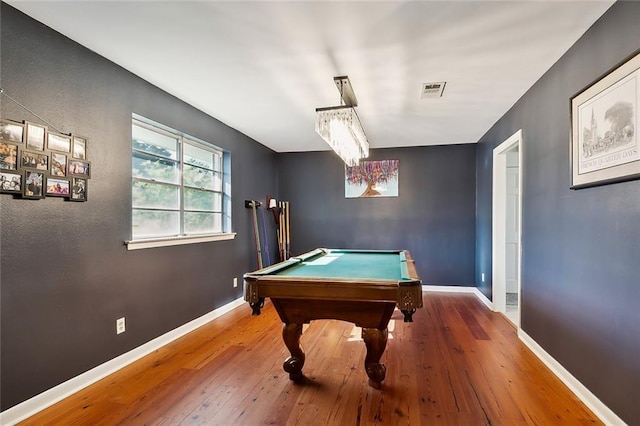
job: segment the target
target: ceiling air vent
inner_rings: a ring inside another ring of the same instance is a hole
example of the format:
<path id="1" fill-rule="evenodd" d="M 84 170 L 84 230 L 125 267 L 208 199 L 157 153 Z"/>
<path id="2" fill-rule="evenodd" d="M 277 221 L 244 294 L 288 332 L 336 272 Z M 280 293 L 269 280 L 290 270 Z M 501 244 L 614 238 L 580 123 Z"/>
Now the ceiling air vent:
<path id="1" fill-rule="evenodd" d="M 421 92 L 420 99 L 427 98 L 437 98 L 442 97 L 446 82 L 434 82 L 430 83 L 423 83 L 421 88 Z"/>

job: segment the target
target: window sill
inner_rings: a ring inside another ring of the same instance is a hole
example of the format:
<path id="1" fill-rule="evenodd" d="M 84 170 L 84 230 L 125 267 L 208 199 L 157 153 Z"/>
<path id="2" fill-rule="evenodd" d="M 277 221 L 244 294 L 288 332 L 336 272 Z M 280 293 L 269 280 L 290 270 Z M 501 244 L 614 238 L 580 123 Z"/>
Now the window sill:
<path id="1" fill-rule="evenodd" d="M 216 241 L 231 240 L 235 239 L 236 233 L 221 233 L 221 234 L 197 236 L 182 236 L 146 239 L 131 241 L 125 241 L 125 245 L 127 246 L 127 250 L 134 250 L 151 248 L 200 243 Z"/>

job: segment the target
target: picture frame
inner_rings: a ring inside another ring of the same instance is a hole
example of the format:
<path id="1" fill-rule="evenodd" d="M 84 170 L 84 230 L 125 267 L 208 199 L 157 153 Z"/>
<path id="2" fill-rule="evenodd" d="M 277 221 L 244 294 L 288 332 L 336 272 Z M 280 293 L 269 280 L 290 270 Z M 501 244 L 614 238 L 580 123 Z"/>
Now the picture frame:
<path id="1" fill-rule="evenodd" d="M 640 136 L 637 129 L 640 123 L 640 50 L 632 56 L 571 98 L 571 189 L 576 189 L 618 182 L 640 178 Z"/>
<path id="2" fill-rule="evenodd" d="M 0 170 L 17 170 L 19 163 L 19 152 L 18 145 L 11 143 L 0 141 Z"/>
<path id="3" fill-rule="evenodd" d="M 6 141 L 14 143 L 23 143 L 24 137 L 24 124 L 7 120 L 2 119 L 0 122 L 0 140 Z"/>
<path id="4" fill-rule="evenodd" d="M 50 172 L 51 176 L 58 177 L 62 177 L 66 176 L 67 164 L 67 155 L 60 153 L 55 152 L 51 152 L 50 165 Z"/>
<path id="5" fill-rule="evenodd" d="M 399 160 L 395 159 L 384 160 L 360 161 L 356 166 L 349 166 L 345 165 L 345 198 L 362 198 L 385 197 L 398 197 L 399 179 Z"/>
<path id="6" fill-rule="evenodd" d="M 25 168 L 35 169 L 45 171 L 49 171 L 49 155 L 45 153 L 32 151 L 22 150 L 20 154 L 20 167 Z"/>
<path id="7" fill-rule="evenodd" d="M 5 172 L 0 171 L 0 193 L 22 193 L 22 174 Z"/>
<path id="8" fill-rule="evenodd" d="M 47 127 L 45 126 L 26 121 L 25 124 L 25 144 L 27 149 L 38 151 L 44 151 L 47 134 Z"/>
<path id="9" fill-rule="evenodd" d="M 45 175 L 43 172 L 33 170 L 33 171 L 24 171 L 25 175 L 23 190 L 23 198 L 34 199 L 41 199 L 45 197 L 44 191 Z"/>
<path id="10" fill-rule="evenodd" d="M 68 159 L 67 172 L 69 176 L 75 176 L 79 177 L 90 178 L 90 171 L 91 165 L 89 161 L 84 161 L 73 159 Z"/>
<path id="11" fill-rule="evenodd" d="M 49 150 L 53 150 L 67 153 L 71 153 L 71 148 L 72 138 L 71 136 L 58 133 L 49 132 L 47 136 L 47 147 Z"/>
<path id="12" fill-rule="evenodd" d="M 81 202 L 83 201 L 87 201 L 87 192 L 88 180 L 85 178 L 81 178 L 75 177 L 71 179 L 71 190 L 69 199 L 72 201 L 77 201 Z"/>
<path id="13" fill-rule="evenodd" d="M 87 138 L 83 136 L 73 135 L 73 148 L 72 157 L 81 160 L 87 160 Z"/>
<path id="14" fill-rule="evenodd" d="M 47 177 L 46 182 L 45 196 L 69 197 L 71 192 L 71 185 L 69 179 L 63 179 Z"/>

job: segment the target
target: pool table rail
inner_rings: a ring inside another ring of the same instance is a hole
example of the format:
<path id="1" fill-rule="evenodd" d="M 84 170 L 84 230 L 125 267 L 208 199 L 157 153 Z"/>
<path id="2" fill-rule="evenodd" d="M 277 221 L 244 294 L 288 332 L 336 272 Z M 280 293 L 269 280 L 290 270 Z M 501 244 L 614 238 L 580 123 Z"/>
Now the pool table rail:
<path id="1" fill-rule="evenodd" d="M 395 302 L 400 310 L 411 310 L 423 307 L 421 280 L 392 281 L 384 280 L 373 280 L 369 279 L 365 282 L 358 279 L 340 279 L 334 278 L 324 281 L 316 278 L 296 277 L 263 276 L 258 279 L 250 275 L 244 275 L 245 300 L 251 304 L 257 303 L 263 297 L 278 298 L 348 301 Z"/>
<path id="2" fill-rule="evenodd" d="M 342 250 L 319 248 L 307 253 L 293 257 L 285 261 L 244 275 L 244 298 L 254 309 L 254 314 L 258 314 L 265 297 L 275 298 L 350 301 L 395 302 L 399 310 L 412 312 L 423 306 L 421 281 L 418 277 L 413 259 L 407 250 Z M 400 260 L 400 280 L 362 278 L 318 277 L 301 277 L 283 275 L 279 273 L 311 259 L 331 253 L 340 253 L 343 252 L 374 253 L 398 253 Z"/>

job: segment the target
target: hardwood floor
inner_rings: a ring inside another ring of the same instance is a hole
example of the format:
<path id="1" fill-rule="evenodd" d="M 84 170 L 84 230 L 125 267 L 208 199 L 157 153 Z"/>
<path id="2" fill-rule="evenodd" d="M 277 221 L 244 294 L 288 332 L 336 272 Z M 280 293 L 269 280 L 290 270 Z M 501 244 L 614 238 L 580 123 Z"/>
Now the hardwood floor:
<path id="1" fill-rule="evenodd" d="M 441 293 L 424 293 L 424 308 L 415 313 L 413 323 L 402 323 L 402 313 L 396 311 L 391 319 L 388 345 L 381 361 L 387 366 L 387 376 L 380 391 L 369 387 L 363 365 L 365 352 L 359 329 L 348 323 L 336 321 L 314 321 L 304 331 L 301 342 L 306 353 L 305 382 L 298 384 L 291 382 L 281 366 L 288 354 L 281 337 L 282 324 L 268 300 L 261 316 L 252 318 L 249 306 L 242 306 L 25 421 L 24 425 L 373 425 L 546 425 L 602 424 L 518 339 L 514 328 L 502 315 L 491 312 L 473 295 Z"/>

